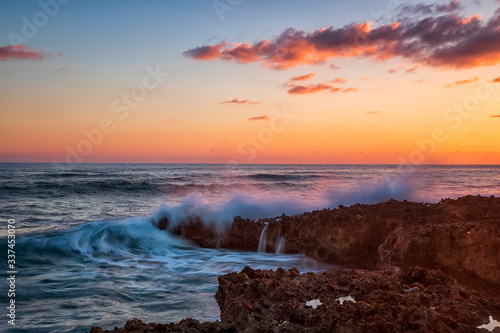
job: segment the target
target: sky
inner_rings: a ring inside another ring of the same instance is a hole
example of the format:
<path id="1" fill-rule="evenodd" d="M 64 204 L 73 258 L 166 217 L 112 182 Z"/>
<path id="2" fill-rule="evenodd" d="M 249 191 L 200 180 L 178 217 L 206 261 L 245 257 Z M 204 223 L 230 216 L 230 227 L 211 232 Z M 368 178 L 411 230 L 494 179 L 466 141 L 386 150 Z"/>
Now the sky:
<path id="1" fill-rule="evenodd" d="M 221 0 L 117 1 L 42 0 L 38 1 L 0 0 L 0 162 L 39 162 L 76 163 L 99 162 L 194 163 L 475 164 L 500 164 L 500 0 L 412 1 L 393 0 L 385 1 Z"/>

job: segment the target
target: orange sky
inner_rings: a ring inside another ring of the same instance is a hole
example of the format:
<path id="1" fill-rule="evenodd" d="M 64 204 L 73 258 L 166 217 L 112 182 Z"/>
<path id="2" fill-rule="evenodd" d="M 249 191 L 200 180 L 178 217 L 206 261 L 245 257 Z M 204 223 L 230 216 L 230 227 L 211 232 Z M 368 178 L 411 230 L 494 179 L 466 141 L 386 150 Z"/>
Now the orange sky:
<path id="1" fill-rule="evenodd" d="M 337 8 L 337 15 L 318 14 L 317 21 L 305 18 L 303 22 L 292 16 L 275 21 L 264 16 L 261 25 L 250 20 L 263 4 L 235 11 L 223 22 L 211 16 L 184 28 L 182 20 L 163 22 L 159 19 L 137 23 L 140 34 L 125 24 L 119 35 L 105 20 L 95 22 L 102 35 L 86 31 L 76 19 L 78 4 L 61 12 L 45 30 L 22 46 L 13 47 L 6 33 L 0 43 L 0 162 L 122 162 L 223 163 L 404 163 L 499 164 L 500 159 L 500 13 L 490 4 L 479 6 L 444 2 L 426 17 L 423 13 L 405 19 L 395 12 L 392 22 L 376 22 L 370 12 L 355 14 L 348 8 Z M 182 27 L 177 36 L 166 35 L 164 45 L 158 43 L 157 29 L 172 30 Z M 498 46 L 478 47 L 475 40 L 483 34 L 490 36 Z M 5 23 L 4 31 L 19 31 L 19 22 L 13 19 Z M 444 30 L 445 23 L 463 32 L 459 38 Z M 414 29 L 424 18 L 436 20 L 432 26 Z M 11 15 L 21 15 L 26 8 L 11 8 Z M 73 33 L 83 39 L 82 45 L 67 37 Z M 105 45 L 113 32 L 117 36 L 111 44 Z M 118 10 L 110 5 L 102 10 Z M 86 53 L 90 45 L 94 48 L 93 53 Z M 34 4 L 30 11 L 41 10 Z M 309 8 L 312 14 L 320 9 Z"/>

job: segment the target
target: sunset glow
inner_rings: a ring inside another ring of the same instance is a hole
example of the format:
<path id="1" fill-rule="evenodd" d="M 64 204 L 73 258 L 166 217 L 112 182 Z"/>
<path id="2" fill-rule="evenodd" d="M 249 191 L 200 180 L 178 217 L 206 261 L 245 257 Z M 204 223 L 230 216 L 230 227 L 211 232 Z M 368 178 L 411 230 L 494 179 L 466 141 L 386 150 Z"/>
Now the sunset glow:
<path id="1" fill-rule="evenodd" d="M 445 1 L 388 6 L 387 2 L 289 1 L 242 1 L 226 10 L 215 7 L 211 1 L 192 4 L 182 1 L 145 3 L 133 2 L 72 2 L 54 1 L 33 1 L 3 1 L 0 5 L 0 142 L 0 162 L 130 162 L 209 163 L 391 163 L 500 164 L 500 11 L 498 1 Z"/>

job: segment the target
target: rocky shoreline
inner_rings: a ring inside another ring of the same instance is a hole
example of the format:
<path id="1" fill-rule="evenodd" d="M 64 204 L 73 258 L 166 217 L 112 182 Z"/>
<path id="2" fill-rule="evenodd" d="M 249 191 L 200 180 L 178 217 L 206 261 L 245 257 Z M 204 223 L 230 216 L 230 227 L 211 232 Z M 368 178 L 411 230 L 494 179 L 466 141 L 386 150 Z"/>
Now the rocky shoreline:
<path id="1" fill-rule="evenodd" d="M 174 324 L 146 324 L 138 320 L 128 321 L 124 328 L 106 331 L 94 326 L 90 332 L 345 332 L 489 332 L 484 328 L 477 328 L 493 320 L 500 320 L 500 198 L 466 196 L 456 200 L 445 199 L 435 204 L 418 203 L 393 200 L 375 205 L 356 205 L 256 221 L 242 219 L 237 217 L 225 233 L 206 225 L 197 216 L 180 225 L 171 225 L 167 217 L 155 222 L 158 227 L 182 236 L 203 247 L 256 251 L 261 241 L 268 252 L 275 252 L 278 244 L 284 245 L 284 253 L 301 253 L 322 262 L 350 267 L 350 270 L 331 270 L 319 275 L 312 273 L 299 274 L 298 270 L 259 271 L 246 267 L 241 273 L 232 273 L 219 277 L 219 288 L 215 296 L 221 309 L 221 322 L 203 323 L 190 319 Z M 316 299 L 322 304 L 314 308 L 305 304 Z M 351 299 L 339 304 L 345 297 Z"/>

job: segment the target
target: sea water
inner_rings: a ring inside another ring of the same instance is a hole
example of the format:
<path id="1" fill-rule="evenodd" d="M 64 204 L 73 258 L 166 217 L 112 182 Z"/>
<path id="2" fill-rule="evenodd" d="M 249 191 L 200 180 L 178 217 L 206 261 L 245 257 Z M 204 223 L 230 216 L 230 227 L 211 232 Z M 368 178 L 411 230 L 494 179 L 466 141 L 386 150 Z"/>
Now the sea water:
<path id="1" fill-rule="evenodd" d="M 219 275 L 240 270 L 245 266 L 268 269 L 297 267 L 301 271 L 321 271 L 329 267 L 304 256 L 259 252 L 248 252 L 200 248 L 183 239 L 156 228 L 153 223 L 165 215 L 173 223 L 181 224 L 188 217 L 197 216 L 223 230 L 229 226 L 235 216 L 254 219 L 278 216 L 284 213 L 290 215 L 321 208 L 359 203 L 377 203 L 391 199 L 436 202 L 443 198 L 455 198 L 465 195 L 500 195 L 500 166 L 423 166 L 410 170 L 397 165 L 221 165 L 199 164 L 26 164 L 0 163 L 0 207 L 2 223 L 0 229 L 0 248 L 2 262 L 7 263 L 7 219 L 16 219 L 16 328 L 3 325 L 0 330 L 8 332 L 85 332 L 94 324 L 109 329 L 135 317 L 146 321 L 169 323 L 188 317 L 210 321 L 218 319 L 220 312 L 214 296 Z M 3 281 L 0 297 L 4 310 L 9 300 L 7 296 L 8 283 Z"/>

